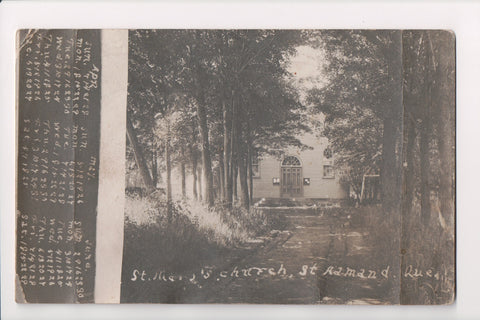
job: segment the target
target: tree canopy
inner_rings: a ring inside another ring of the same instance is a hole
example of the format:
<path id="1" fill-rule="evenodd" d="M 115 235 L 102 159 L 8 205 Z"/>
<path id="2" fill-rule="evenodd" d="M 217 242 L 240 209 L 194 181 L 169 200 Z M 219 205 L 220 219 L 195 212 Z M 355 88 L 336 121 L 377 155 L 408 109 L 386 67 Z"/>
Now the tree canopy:
<path id="1" fill-rule="evenodd" d="M 289 145 L 303 146 L 297 138 L 298 134 L 309 129 L 305 122 L 305 107 L 300 101 L 298 93 L 292 85 L 291 76 L 285 67 L 286 59 L 295 52 L 295 48 L 302 40 L 302 33 L 298 31 L 266 30 L 136 30 L 130 32 L 128 117 L 134 127 L 141 148 L 133 148 L 148 153 L 160 146 L 155 141 L 164 130 L 154 129 L 159 125 L 157 119 L 167 119 L 176 134 L 171 134 L 174 152 L 172 159 L 181 162 L 189 158 L 193 169 L 192 154 L 201 153 L 206 202 L 212 205 L 214 200 L 214 177 L 220 186 L 217 197 L 231 204 L 238 169 L 242 194 L 242 203 L 248 207 L 252 192 L 252 183 L 249 190 L 247 182 L 253 156 L 275 152 Z M 149 168 L 148 164 L 137 164 L 138 167 Z M 144 170 L 144 180 L 149 180 L 147 176 L 148 170 Z"/>
<path id="2" fill-rule="evenodd" d="M 328 77 L 327 84 L 320 88 L 314 88 L 309 91 L 307 99 L 309 103 L 314 105 L 317 110 L 325 115 L 325 128 L 323 133 L 328 139 L 336 155 L 336 165 L 343 167 L 345 174 L 343 178 L 354 190 L 359 196 L 361 187 L 363 174 L 379 174 L 381 170 L 384 140 L 384 121 L 388 116 L 387 111 L 389 106 L 396 103 L 395 95 L 401 94 L 401 66 L 400 39 L 395 31 L 353 30 L 351 31 L 314 31 L 315 37 L 311 38 L 312 45 L 324 50 L 328 62 L 324 71 Z"/>

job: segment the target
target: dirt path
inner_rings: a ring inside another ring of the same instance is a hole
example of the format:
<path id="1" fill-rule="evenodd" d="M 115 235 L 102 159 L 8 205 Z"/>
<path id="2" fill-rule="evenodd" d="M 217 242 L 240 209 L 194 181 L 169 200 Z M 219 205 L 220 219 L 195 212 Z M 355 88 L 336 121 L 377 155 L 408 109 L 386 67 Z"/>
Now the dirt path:
<path id="1" fill-rule="evenodd" d="M 387 291 L 391 289 L 388 279 L 381 275 L 383 268 L 367 268 L 372 245 L 366 242 L 367 230 L 353 230 L 347 217 L 321 215 L 314 210 L 292 209 L 286 210 L 272 209 L 269 214 L 285 214 L 290 223 L 291 228 L 277 234 L 278 240 L 261 248 L 254 253 L 237 262 L 221 274 L 212 271 L 212 277 L 218 277 L 210 282 L 204 282 L 199 290 L 193 290 L 186 300 L 201 301 L 213 303 L 249 303 L 288 304 L 292 303 L 305 304 L 330 304 L 334 303 L 373 304 L 389 303 Z"/>
<path id="2" fill-rule="evenodd" d="M 280 214 L 285 216 L 289 223 L 288 230 L 273 231 L 264 243 L 254 243 L 251 248 L 234 251 L 230 256 L 219 259 L 222 265 L 205 266 L 191 274 L 181 275 L 172 275 L 172 281 L 164 274 L 164 280 L 150 280 L 143 283 L 136 282 L 131 285 L 140 285 L 138 292 L 148 291 L 149 302 L 190 303 L 255 303 L 280 304 L 371 304 L 394 303 L 395 282 L 386 265 L 378 265 L 372 253 L 376 245 L 368 236 L 368 230 L 364 227 L 352 226 L 350 217 L 344 214 L 328 215 L 317 209 L 293 208 L 286 209 L 270 208 L 264 210 L 271 214 Z"/>

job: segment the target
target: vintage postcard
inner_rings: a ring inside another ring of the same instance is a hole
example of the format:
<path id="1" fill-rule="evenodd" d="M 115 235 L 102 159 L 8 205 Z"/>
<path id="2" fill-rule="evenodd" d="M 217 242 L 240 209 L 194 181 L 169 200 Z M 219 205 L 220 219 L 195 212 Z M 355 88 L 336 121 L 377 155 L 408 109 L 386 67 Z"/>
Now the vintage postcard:
<path id="1" fill-rule="evenodd" d="M 453 303 L 455 296 L 455 34 L 445 30 L 369 30 L 157 29 L 107 30 L 42 29 L 17 31 L 17 192 L 16 297 L 17 303 L 190 303 L 307 304 L 413 304 L 432 305 Z"/>

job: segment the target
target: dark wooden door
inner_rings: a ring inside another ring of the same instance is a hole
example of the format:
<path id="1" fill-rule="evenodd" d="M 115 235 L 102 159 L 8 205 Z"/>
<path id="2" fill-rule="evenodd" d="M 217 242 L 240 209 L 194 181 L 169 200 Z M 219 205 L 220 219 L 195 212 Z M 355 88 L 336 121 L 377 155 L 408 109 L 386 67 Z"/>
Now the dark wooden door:
<path id="1" fill-rule="evenodd" d="M 302 182 L 302 167 L 282 167 L 281 184 L 281 197 L 300 197 L 303 195 Z"/>

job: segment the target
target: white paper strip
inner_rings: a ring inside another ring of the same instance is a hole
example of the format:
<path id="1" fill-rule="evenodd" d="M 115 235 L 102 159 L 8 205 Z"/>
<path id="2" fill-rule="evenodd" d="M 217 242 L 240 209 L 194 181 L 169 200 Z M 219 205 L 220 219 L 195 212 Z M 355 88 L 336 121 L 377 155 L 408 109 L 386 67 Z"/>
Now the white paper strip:
<path id="1" fill-rule="evenodd" d="M 128 30 L 102 30 L 101 116 L 101 131 L 97 225 L 96 266 L 95 291 L 95 303 L 119 303 L 122 265 L 124 222 L 125 163 L 126 133 L 126 114 L 128 71 Z"/>

